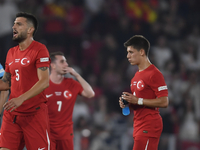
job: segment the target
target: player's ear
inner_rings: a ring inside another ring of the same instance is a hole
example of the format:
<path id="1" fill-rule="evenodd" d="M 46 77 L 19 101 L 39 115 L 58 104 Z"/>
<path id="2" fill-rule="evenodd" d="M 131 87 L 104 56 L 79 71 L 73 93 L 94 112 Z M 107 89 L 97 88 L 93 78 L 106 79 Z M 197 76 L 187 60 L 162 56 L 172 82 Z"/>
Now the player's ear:
<path id="1" fill-rule="evenodd" d="M 54 63 L 52 63 L 50 64 L 52 69 L 54 69 L 56 67 Z"/>
<path id="2" fill-rule="evenodd" d="M 28 33 L 31 34 L 32 33 L 33 35 L 34 29 L 35 31 L 34 27 L 29 27 L 28 29 Z"/>
<path id="3" fill-rule="evenodd" d="M 144 56 L 145 54 L 145 50 L 144 49 L 140 49 L 140 55 Z"/>

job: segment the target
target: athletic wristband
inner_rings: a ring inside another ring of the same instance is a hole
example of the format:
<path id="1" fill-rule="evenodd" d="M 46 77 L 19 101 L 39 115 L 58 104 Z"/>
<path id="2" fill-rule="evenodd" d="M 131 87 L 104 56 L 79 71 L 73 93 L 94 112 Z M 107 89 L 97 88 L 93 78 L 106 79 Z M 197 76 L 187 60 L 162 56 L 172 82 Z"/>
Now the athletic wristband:
<path id="1" fill-rule="evenodd" d="M 138 98 L 138 105 L 143 105 L 143 98 Z"/>

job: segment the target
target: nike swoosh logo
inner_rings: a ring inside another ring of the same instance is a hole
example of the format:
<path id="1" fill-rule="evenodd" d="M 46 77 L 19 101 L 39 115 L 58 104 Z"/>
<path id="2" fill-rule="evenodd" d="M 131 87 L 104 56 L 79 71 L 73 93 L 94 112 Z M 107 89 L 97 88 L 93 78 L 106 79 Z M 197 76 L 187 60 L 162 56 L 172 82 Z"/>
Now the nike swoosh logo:
<path id="1" fill-rule="evenodd" d="M 46 147 L 42 148 L 38 148 L 38 150 L 44 150 L 45 148 Z"/>
<path id="2" fill-rule="evenodd" d="M 46 98 L 48 98 L 54 95 L 52 94 L 48 95 L 46 95 Z"/>
<path id="3" fill-rule="evenodd" d="M 9 67 L 13 62 L 13 60 L 10 64 L 9 62 Z"/>

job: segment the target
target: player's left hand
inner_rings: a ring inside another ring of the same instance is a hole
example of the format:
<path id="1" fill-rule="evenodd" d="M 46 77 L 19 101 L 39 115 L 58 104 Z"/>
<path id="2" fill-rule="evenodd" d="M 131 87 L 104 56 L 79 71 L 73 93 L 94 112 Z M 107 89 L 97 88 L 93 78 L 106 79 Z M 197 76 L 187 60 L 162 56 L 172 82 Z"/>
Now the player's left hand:
<path id="1" fill-rule="evenodd" d="M 123 92 L 122 98 L 126 100 L 128 102 L 133 104 L 137 104 L 138 102 L 138 98 L 130 93 L 126 92 Z"/>
<path id="2" fill-rule="evenodd" d="M 77 77 L 79 74 L 71 67 L 67 67 L 66 71 L 68 72 L 66 73 L 69 73 L 74 76 Z"/>
<path id="3" fill-rule="evenodd" d="M 122 99 L 123 98 L 119 97 L 119 104 L 121 108 L 124 108 L 125 106 L 123 102 L 122 103 Z"/>
<path id="4" fill-rule="evenodd" d="M 15 110 L 15 109 L 21 105 L 23 104 L 21 103 L 25 102 L 20 98 L 14 98 L 10 100 L 3 105 L 4 109 L 8 111 L 11 109 L 10 113 L 11 112 Z"/>

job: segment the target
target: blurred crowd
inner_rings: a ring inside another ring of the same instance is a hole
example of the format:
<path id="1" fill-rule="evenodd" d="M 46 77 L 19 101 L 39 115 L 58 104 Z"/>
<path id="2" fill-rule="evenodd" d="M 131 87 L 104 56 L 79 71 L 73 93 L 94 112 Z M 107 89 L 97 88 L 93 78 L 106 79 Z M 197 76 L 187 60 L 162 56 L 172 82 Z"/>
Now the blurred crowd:
<path id="1" fill-rule="evenodd" d="M 78 98 L 74 108 L 73 120 L 74 122 L 74 150 L 132 150 L 133 140 L 132 136 L 133 128 L 133 113 L 126 117 L 122 115 L 118 102 L 120 96 L 123 91 L 130 91 L 130 82 L 132 78 L 137 70 L 137 66 L 131 66 L 127 60 L 126 55 L 126 50 L 123 46 L 124 42 L 134 35 L 140 34 L 146 37 L 151 43 L 151 47 L 149 55 L 150 61 L 160 69 L 164 76 L 168 86 L 170 103 L 168 108 L 160 109 L 160 113 L 163 119 L 164 126 L 159 146 L 159 150 L 187 150 L 191 148 L 198 150 L 200 149 L 200 47 L 200 0 L 0 0 L 0 62 L 4 65 L 6 54 L 9 48 L 15 45 L 12 41 L 12 27 L 16 12 L 22 11 L 29 12 L 35 15 L 39 21 L 39 27 L 35 39 L 45 44 L 50 52 L 57 51 L 61 51 L 65 53 L 69 65 L 81 74 L 92 86 L 96 94 L 95 98 L 91 99 Z"/>

